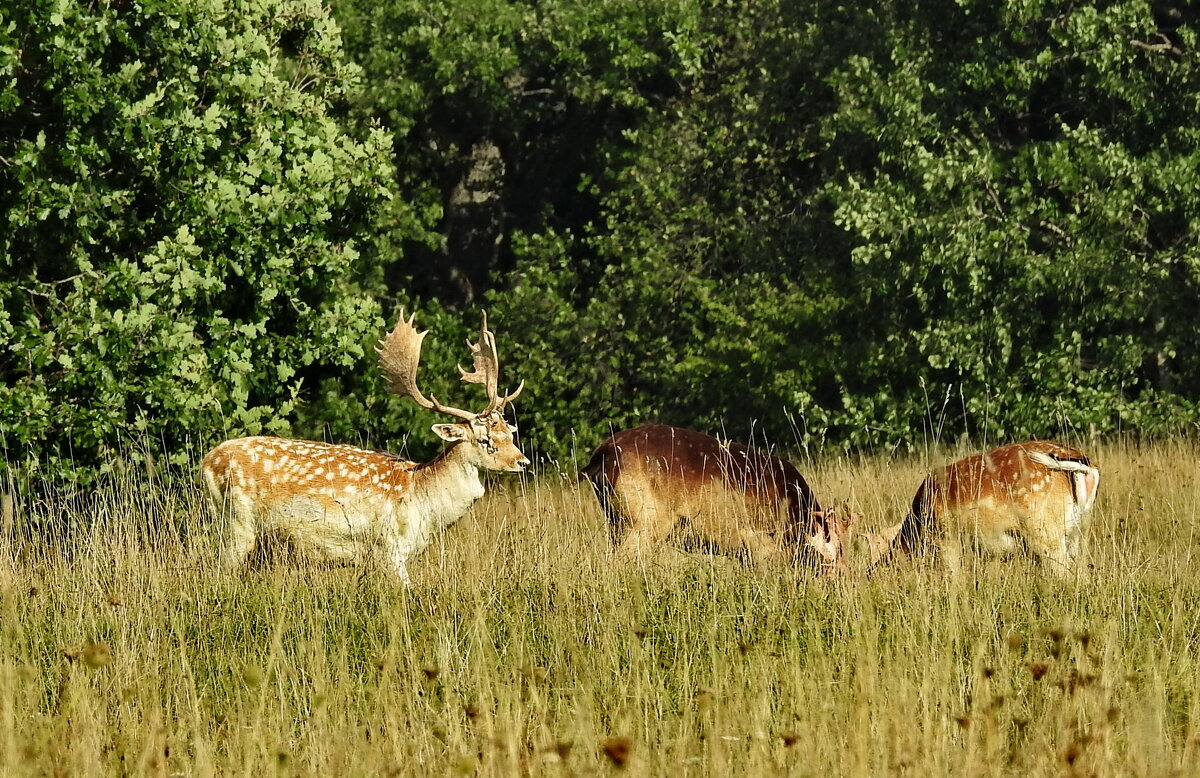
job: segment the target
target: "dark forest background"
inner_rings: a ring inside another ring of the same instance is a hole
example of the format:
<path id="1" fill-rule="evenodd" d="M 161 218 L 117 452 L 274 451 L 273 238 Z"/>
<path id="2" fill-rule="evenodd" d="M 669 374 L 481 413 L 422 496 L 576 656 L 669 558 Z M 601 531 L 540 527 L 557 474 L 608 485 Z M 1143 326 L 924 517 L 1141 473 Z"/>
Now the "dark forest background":
<path id="1" fill-rule="evenodd" d="M 116 0 L 92 3 L 0 0 L 0 440 L 9 466 L 51 473 L 104 470 L 115 452 L 143 448 L 179 466 L 222 437 L 267 431 L 432 454 L 431 414 L 385 393 L 371 349 L 403 306 L 428 328 L 421 384 L 459 407 L 482 400 L 453 370 L 484 307 L 499 339 L 504 382 L 528 384 L 515 409 L 529 450 L 565 461 L 612 428 L 654 420 L 794 447 L 915 448 L 932 439 L 1178 433 L 1194 427 L 1200 384 L 1200 80 L 1196 58 L 1200 13 L 1187 2 L 1049 2 L 1026 0 L 667 2 L 663 0 L 333 0 L 331 8 L 302 0 Z"/>

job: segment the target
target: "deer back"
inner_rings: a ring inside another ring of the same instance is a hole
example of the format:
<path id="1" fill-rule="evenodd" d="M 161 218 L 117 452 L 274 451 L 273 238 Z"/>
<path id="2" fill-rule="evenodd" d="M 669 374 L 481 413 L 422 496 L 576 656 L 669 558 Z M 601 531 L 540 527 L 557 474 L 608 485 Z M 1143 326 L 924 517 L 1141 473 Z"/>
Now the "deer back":
<path id="1" fill-rule="evenodd" d="M 204 458 L 201 468 L 206 482 L 217 487 L 222 498 L 226 495 L 254 503 L 262 510 L 301 497 L 327 508 L 353 501 L 391 500 L 399 498 L 411 489 L 416 464 L 388 454 L 360 449 L 351 446 L 262 436 L 230 440 L 216 447 Z"/>

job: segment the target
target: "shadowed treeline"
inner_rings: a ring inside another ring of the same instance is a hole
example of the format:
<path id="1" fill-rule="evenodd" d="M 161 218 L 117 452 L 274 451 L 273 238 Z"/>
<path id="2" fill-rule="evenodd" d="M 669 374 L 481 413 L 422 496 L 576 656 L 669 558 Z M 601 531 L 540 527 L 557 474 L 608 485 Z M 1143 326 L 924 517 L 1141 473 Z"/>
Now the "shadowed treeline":
<path id="1" fill-rule="evenodd" d="M 331 8 L 280 1 L 212 7 L 151 1 L 137 6 L 74 3 L 22 7 L 0 33 L 0 263 L 0 440 L 10 464 L 79 476 L 146 434 L 173 452 L 244 434 L 276 433 L 432 453 L 423 412 L 384 393 L 370 349 L 403 305 L 439 334 L 428 370 L 436 397 L 453 397 L 451 357 L 484 306 L 506 339 L 506 363 L 529 388 L 516 410 L 535 452 L 563 460 L 575 435 L 591 444 L 617 429 L 655 420 L 747 440 L 758 434 L 802 448 L 918 449 L 928 440 L 970 436 L 1000 441 L 1094 433 L 1164 434 L 1188 426 L 1200 388 L 1196 351 L 1197 140 L 1194 131 L 1196 10 L 1174 1 L 879 4 L 668 2 L 338 0 Z"/>

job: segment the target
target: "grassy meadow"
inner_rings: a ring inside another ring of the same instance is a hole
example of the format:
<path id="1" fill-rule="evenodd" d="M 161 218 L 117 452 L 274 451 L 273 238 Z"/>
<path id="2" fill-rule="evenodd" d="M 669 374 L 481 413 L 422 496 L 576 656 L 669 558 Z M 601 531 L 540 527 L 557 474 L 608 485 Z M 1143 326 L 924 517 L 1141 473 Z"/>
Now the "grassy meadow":
<path id="1" fill-rule="evenodd" d="M 1102 471 L 1100 495 L 1085 536 L 1086 571 L 1077 581 L 1048 580 L 1024 560 L 981 560 L 953 578 L 928 565 L 899 562 L 865 579 L 826 582 L 668 549 L 642 565 L 611 556 L 595 498 L 565 473 L 494 480 L 490 494 L 411 567 L 415 583 L 408 590 L 368 570 L 269 556 L 241 575 L 213 569 L 219 534 L 193 484 L 166 486 L 131 476 L 78 500 L 24 499 L 4 506 L 7 544 L 0 551 L 0 774 L 7 776 L 172 775 L 572 776 L 581 775 L 1169 775 L 1200 775 L 1200 539 L 1197 452 L 1192 443 L 1087 445 Z M 849 498 L 869 529 L 895 522 L 928 466 L 965 452 L 938 452 L 926 458 L 830 458 L 798 463 L 822 501 Z"/>

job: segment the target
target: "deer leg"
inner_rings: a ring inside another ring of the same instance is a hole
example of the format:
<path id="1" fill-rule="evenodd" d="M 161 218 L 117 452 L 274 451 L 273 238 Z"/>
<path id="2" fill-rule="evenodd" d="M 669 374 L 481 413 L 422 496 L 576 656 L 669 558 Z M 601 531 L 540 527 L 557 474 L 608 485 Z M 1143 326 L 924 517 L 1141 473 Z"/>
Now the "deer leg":
<path id="1" fill-rule="evenodd" d="M 616 550 L 623 555 L 639 558 L 648 551 L 665 543 L 675 528 L 676 521 L 662 521 L 654 517 L 644 521 L 634 520 L 630 522 L 619 542 Z"/>
<path id="2" fill-rule="evenodd" d="M 610 495 L 608 506 L 610 510 L 610 535 L 619 553 L 629 556 L 640 557 L 645 551 L 665 542 L 677 526 L 679 519 L 667 502 L 637 488 L 618 486 Z"/>
<path id="3" fill-rule="evenodd" d="M 619 545 L 627 532 L 629 527 L 629 522 L 627 518 L 613 503 L 611 489 L 603 489 L 597 485 L 595 490 L 602 512 L 605 518 L 605 522 L 611 544 L 615 547 Z"/>
<path id="4" fill-rule="evenodd" d="M 962 576 L 966 543 L 963 538 L 952 533 L 946 533 L 946 537 L 942 537 L 936 545 L 936 549 L 945 578 L 949 581 L 957 580 Z"/>
<path id="5" fill-rule="evenodd" d="M 1030 516 L 1025 528 L 1024 536 L 1029 549 L 1052 576 L 1065 577 L 1073 574 L 1075 567 L 1071 540 L 1068 532 L 1065 512 L 1055 515 L 1048 511 L 1041 516 Z"/>
<path id="6" fill-rule="evenodd" d="M 233 516 L 227 527 L 225 540 L 221 555 L 221 565 L 226 569 L 236 569 L 244 565 L 255 545 L 256 535 L 251 522 L 241 517 Z"/>
<path id="7" fill-rule="evenodd" d="M 1075 571 L 1074 560 L 1070 552 L 1068 541 L 1064 536 L 1055 548 L 1039 555 L 1039 559 L 1046 568 L 1048 573 L 1057 577 L 1070 577 Z"/>
<path id="8" fill-rule="evenodd" d="M 408 554 L 396 551 L 394 551 L 386 556 L 386 562 L 385 566 L 388 572 L 392 575 L 404 586 L 411 586 L 412 581 L 407 569 Z"/>
<path id="9" fill-rule="evenodd" d="M 380 541 L 379 551 L 381 551 L 379 562 L 385 571 L 404 586 L 411 586 L 411 579 L 407 567 L 409 559 L 417 553 L 415 545 L 411 540 L 407 540 L 402 536 L 391 536 L 384 534 Z"/>
<path id="10" fill-rule="evenodd" d="M 1083 510 L 1079 504 L 1074 502 L 1068 506 L 1067 513 L 1066 528 L 1067 554 L 1073 562 L 1078 559 L 1081 543 L 1080 537 L 1082 533 L 1082 518 Z"/>
<path id="11" fill-rule="evenodd" d="M 219 565 L 226 569 L 235 569 L 242 566 L 253 549 L 256 539 L 252 515 L 252 508 L 245 499 L 238 500 L 237 495 L 226 489 L 226 485 L 210 472 L 205 469 L 204 476 L 208 490 L 208 502 L 211 512 L 218 524 L 224 523 L 223 542 L 219 557 Z"/>

